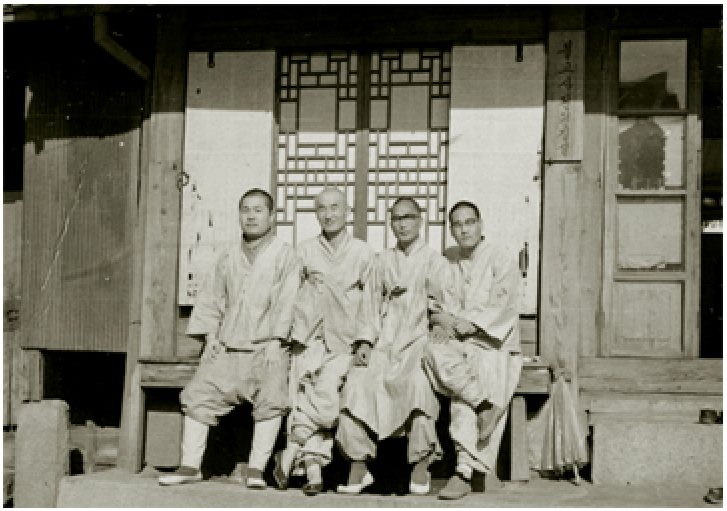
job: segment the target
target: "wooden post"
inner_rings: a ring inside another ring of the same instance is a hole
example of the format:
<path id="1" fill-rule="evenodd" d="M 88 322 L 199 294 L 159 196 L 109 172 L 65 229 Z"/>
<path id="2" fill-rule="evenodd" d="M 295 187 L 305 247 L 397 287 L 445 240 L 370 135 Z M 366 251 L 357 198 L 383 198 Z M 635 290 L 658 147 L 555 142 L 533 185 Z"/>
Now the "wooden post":
<path id="1" fill-rule="evenodd" d="M 141 470 L 143 431 L 143 396 L 140 385 L 140 369 L 138 359 L 142 356 L 174 356 L 180 215 L 180 191 L 176 183 L 183 169 L 184 115 L 187 50 L 186 8 L 170 8 L 162 11 L 158 20 L 156 53 L 152 83 L 147 86 L 147 97 L 151 96 L 151 115 L 142 122 L 143 140 L 141 162 L 141 194 L 139 198 L 138 221 L 135 226 L 133 239 L 135 259 L 131 303 L 131 321 L 127 351 L 126 373 L 118 465 L 130 471 Z"/>
<path id="2" fill-rule="evenodd" d="M 548 58 L 544 185 L 543 206 L 543 233 L 541 293 L 540 353 L 545 359 L 566 369 L 569 375 L 576 376 L 580 320 L 579 273 L 581 225 L 580 218 L 581 198 L 578 192 L 582 171 L 583 149 L 583 89 L 585 62 L 585 9 L 581 6 L 554 6 L 551 11 Z"/>

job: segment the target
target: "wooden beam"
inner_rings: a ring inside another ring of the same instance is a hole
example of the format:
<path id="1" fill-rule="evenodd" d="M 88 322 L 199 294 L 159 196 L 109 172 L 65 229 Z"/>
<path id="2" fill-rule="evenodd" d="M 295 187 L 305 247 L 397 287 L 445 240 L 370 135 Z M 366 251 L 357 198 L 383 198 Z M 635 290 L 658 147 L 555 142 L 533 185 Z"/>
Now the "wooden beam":
<path id="1" fill-rule="evenodd" d="M 548 37 L 548 71 L 546 85 L 545 160 L 543 198 L 540 321 L 540 355 L 551 363 L 565 369 L 568 379 L 577 377 L 578 344 L 580 331 L 580 271 L 582 226 L 580 217 L 581 199 L 578 186 L 582 180 L 584 95 L 583 89 L 585 66 L 585 35 L 583 7 L 553 7 L 549 25 L 560 30 L 550 30 Z"/>
<path id="2" fill-rule="evenodd" d="M 159 19 L 153 86 L 153 98 L 150 124 L 149 157 L 144 265 L 143 278 L 140 355 L 173 355 L 176 317 L 177 276 L 181 209 L 181 194 L 177 181 L 183 169 L 184 121 L 187 46 L 186 11 L 182 8 L 175 8 L 164 12 Z"/>
<path id="3" fill-rule="evenodd" d="M 150 76 L 150 70 L 142 61 L 137 58 L 117 42 L 113 38 L 109 32 L 107 15 L 104 13 L 96 13 L 94 16 L 94 41 L 105 50 L 113 57 L 126 66 L 138 75 L 144 80 L 148 80 Z"/>
<path id="4" fill-rule="evenodd" d="M 158 20 L 157 49 L 152 82 L 147 82 L 145 108 L 151 104 L 151 114 L 145 117 L 142 126 L 142 149 L 138 183 L 140 193 L 132 210 L 137 215 L 129 221 L 133 223 L 134 259 L 130 308 L 130 322 L 122 419 L 119 447 L 119 466 L 130 471 L 141 470 L 143 431 L 143 393 L 141 389 L 141 368 L 137 362 L 143 355 L 170 356 L 174 355 L 176 315 L 176 297 L 180 212 L 180 192 L 177 186 L 177 177 L 182 168 L 185 87 L 187 55 L 186 44 L 186 17 L 184 9 L 176 8 L 165 12 Z"/>
<path id="5" fill-rule="evenodd" d="M 723 383 L 723 361 L 719 359 L 644 359 L 622 358 L 599 358 L 585 357 L 580 359 L 578 371 L 579 383 L 581 392 L 617 392 L 629 394 L 638 393 L 668 393 L 691 394 L 722 395 Z"/>

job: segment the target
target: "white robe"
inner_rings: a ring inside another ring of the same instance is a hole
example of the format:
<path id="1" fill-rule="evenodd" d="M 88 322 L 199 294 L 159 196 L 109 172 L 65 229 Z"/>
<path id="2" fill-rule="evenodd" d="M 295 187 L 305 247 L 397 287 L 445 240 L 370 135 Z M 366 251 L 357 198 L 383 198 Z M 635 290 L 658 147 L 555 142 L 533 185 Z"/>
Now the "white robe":
<path id="1" fill-rule="evenodd" d="M 459 247 L 449 248 L 445 254 L 456 274 L 456 306 L 452 307 L 450 302 L 442 304 L 443 309 L 476 325 L 481 331 L 479 335 L 467 338 L 463 342 L 469 360 L 475 369 L 478 382 L 482 385 L 483 397 L 503 410 L 507 407 L 518 384 L 522 365 L 519 329 L 519 314 L 517 309 L 521 276 L 515 258 L 487 241 L 482 240 L 468 259 L 464 258 Z M 453 396 L 450 432 L 458 450 L 464 450 L 472 459 L 475 470 L 486 472 L 494 468 L 506 417 L 504 413 L 490 438 L 478 443 L 474 411 L 465 403 Z"/>
<path id="2" fill-rule="evenodd" d="M 293 309 L 300 282 L 300 268 L 294 249 L 287 243 L 274 236 L 260 252 L 253 263 L 249 261 L 241 247 L 241 242 L 236 243 L 221 254 L 199 293 L 187 329 L 187 335 L 216 335 L 227 347 L 254 351 L 262 345 L 252 341 L 276 338 L 287 339 L 291 328 Z"/>
<path id="3" fill-rule="evenodd" d="M 435 421 L 439 412 L 439 403 L 423 370 L 421 361 L 423 350 L 428 340 L 428 311 L 429 297 L 442 301 L 448 301 L 452 291 L 451 269 L 444 258 L 420 239 L 412 247 L 408 257 L 400 248 L 389 249 L 379 254 L 378 269 L 378 280 L 383 298 L 381 309 L 381 323 L 379 340 L 372 351 L 369 366 L 365 368 L 353 368 L 350 372 L 342 393 L 342 410 L 347 410 L 352 416 L 366 424 L 381 439 L 401 433 L 401 428 L 414 410 L 419 410 Z"/>

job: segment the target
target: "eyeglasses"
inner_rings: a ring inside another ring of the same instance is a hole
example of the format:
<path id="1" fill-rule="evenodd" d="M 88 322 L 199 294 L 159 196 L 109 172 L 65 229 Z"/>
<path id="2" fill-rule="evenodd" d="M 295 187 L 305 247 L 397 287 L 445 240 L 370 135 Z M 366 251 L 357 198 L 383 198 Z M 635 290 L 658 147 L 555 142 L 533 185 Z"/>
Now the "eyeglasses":
<path id="1" fill-rule="evenodd" d="M 392 215 L 391 219 L 392 223 L 395 222 L 408 221 L 412 221 L 420 218 L 420 216 L 415 214 L 408 214 L 404 215 Z"/>
<path id="2" fill-rule="evenodd" d="M 476 225 L 479 220 L 475 218 L 469 218 L 462 222 L 452 222 L 452 227 L 455 228 L 461 228 L 464 226 L 471 227 L 475 225 Z"/>

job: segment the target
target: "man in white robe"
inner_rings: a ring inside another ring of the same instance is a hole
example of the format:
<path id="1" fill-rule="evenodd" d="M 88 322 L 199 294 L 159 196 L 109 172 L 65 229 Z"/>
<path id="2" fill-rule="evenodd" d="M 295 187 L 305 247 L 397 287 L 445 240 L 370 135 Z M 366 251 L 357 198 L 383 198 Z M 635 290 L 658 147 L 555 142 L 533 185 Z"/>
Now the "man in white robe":
<path id="1" fill-rule="evenodd" d="M 285 343 L 289 335 L 295 298 L 300 284 L 300 268 L 293 247 L 275 237 L 272 231 L 274 212 L 272 196 L 261 189 L 251 189 L 242 196 L 239 206 L 242 239 L 221 254 L 199 293 L 186 334 L 204 337 L 205 345 L 199 368 L 180 396 L 184 418 L 181 465 L 177 471 L 159 477 L 159 484 L 168 485 L 200 481 L 202 477 L 200 468 L 210 426 L 216 425 L 221 417 L 244 401 L 252 402 L 254 424 L 252 445 L 247 472 L 247 487 L 266 488 L 262 474 L 269 459 L 284 416 L 290 410 L 287 379 L 288 355 Z"/>
<path id="2" fill-rule="evenodd" d="M 397 246 L 380 253 L 377 273 L 383 298 L 379 341 L 371 351 L 368 367 L 351 369 L 342 393 L 341 415 L 336 438 L 345 456 L 352 461 L 347 485 L 338 486 L 338 491 L 344 493 L 359 493 L 374 481 L 364 462 L 376 458 L 376 442 L 391 437 L 406 435 L 408 439 L 407 458 L 413 468 L 409 492 L 416 494 L 427 494 L 430 487 L 429 464 L 442 455 L 434 425 L 439 412 L 438 400 L 422 368 L 422 355 L 428 339 L 428 304 L 430 296 L 441 302 L 446 302 L 452 280 L 449 265 L 442 255 L 424 243 L 420 236 L 422 219 L 420 207 L 412 198 L 398 198 L 391 210 L 392 229 L 397 240 Z"/>
<path id="3" fill-rule="evenodd" d="M 443 499 L 458 499 L 470 492 L 473 471 L 489 473 L 493 470 L 506 421 L 507 407 L 517 386 L 522 366 L 522 358 L 519 337 L 519 317 L 517 308 L 520 282 L 520 273 L 515 259 L 482 237 L 482 224 L 478 208 L 470 202 L 463 201 L 454 205 L 450 212 L 451 231 L 458 245 L 445 253 L 457 276 L 457 300 L 454 308 L 444 302 L 439 312 L 432 314 L 433 334 L 438 339 L 428 345 L 424 357 L 424 367 L 436 391 L 451 398 L 451 418 L 450 431 L 457 453 L 456 472 L 438 495 Z"/>
<path id="4" fill-rule="evenodd" d="M 298 245 L 297 253 L 303 268 L 303 280 L 296 304 L 291 339 L 303 345 L 301 354 L 292 355 L 290 377 L 293 406 L 288 419 L 289 434 L 286 448 L 275 455 L 276 464 L 274 475 L 279 488 L 286 489 L 292 468 L 303 464 L 308 480 L 303 489 L 306 495 L 315 495 L 322 490 L 321 468 L 331 462 L 334 434 L 340 411 L 340 390 L 350 367 L 355 364 L 361 365 L 376 337 L 376 317 L 374 282 L 375 253 L 368 244 L 351 236 L 346 227 L 346 218 L 349 211 L 345 194 L 333 188 L 322 191 L 316 199 L 316 215 L 322 230 L 321 234 Z"/>

